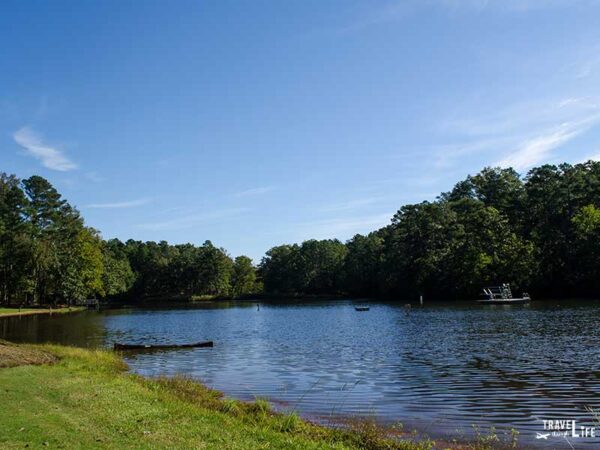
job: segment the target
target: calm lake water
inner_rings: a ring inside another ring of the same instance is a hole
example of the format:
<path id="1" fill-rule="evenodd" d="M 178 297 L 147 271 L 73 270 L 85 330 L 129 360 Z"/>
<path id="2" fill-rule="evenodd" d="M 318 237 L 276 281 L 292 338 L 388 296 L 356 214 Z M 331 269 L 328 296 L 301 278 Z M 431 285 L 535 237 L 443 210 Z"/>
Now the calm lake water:
<path id="1" fill-rule="evenodd" d="M 115 341 L 133 343 L 183 343 L 204 340 L 215 340 L 215 348 L 128 353 L 127 361 L 133 371 L 149 376 L 187 374 L 236 398 L 268 397 L 278 407 L 296 410 L 314 419 L 325 421 L 344 415 L 368 416 L 387 423 L 402 422 L 408 431 L 415 427 L 433 438 L 461 434 L 472 436 L 474 423 L 484 430 L 493 425 L 500 430 L 516 429 L 520 432 L 519 442 L 527 447 L 572 448 L 561 436 L 536 439 L 536 432 L 544 432 L 542 419 L 576 419 L 579 425 L 594 426 L 594 419 L 586 407 L 600 409 L 600 302 L 534 302 L 529 306 L 481 306 L 474 304 L 427 304 L 406 314 L 402 304 L 371 302 L 369 312 L 356 312 L 351 301 L 261 303 L 259 311 L 254 302 L 215 304 L 193 309 L 161 310 L 118 310 L 67 315 L 17 317 L 0 319 L 0 338 L 23 342 L 55 342 L 88 347 L 109 346 Z M 600 448 L 599 439 L 569 438 L 574 448 Z"/>

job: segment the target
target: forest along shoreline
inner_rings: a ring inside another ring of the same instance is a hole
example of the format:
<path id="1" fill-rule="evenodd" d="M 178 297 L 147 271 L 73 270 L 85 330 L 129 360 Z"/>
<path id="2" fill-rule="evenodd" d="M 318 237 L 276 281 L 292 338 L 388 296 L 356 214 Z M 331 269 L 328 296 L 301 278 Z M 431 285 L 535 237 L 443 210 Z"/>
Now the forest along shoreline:
<path id="1" fill-rule="evenodd" d="M 210 448 L 219 448 L 225 444 L 238 448 L 255 448 L 262 447 L 308 449 L 370 449 L 426 450 L 438 448 L 482 450 L 496 448 L 484 439 L 469 443 L 435 441 L 415 438 L 407 433 L 381 427 L 370 421 L 347 421 L 343 427 L 326 427 L 303 420 L 294 412 L 286 414 L 274 412 L 267 401 L 259 399 L 249 403 L 226 398 L 222 394 L 188 378 L 147 378 L 129 373 L 126 365 L 118 354 L 104 350 L 92 350 L 54 345 L 14 344 L 0 340 L 0 383 L 3 387 L 3 400 L 0 404 L 0 414 L 6 419 L 0 429 L 0 443 L 16 447 L 33 445 L 79 447 L 107 446 L 144 448 L 169 447 L 194 448 L 201 444 Z M 32 382 L 39 388 L 32 391 Z"/>
<path id="2" fill-rule="evenodd" d="M 600 162 L 589 161 L 581 164 L 542 165 L 521 174 L 510 168 L 488 168 L 457 183 L 450 191 L 441 193 L 436 200 L 402 206 L 385 227 L 363 235 L 358 234 L 344 243 L 337 239 L 308 240 L 300 244 L 285 244 L 272 247 L 258 263 L 244 255 L 234 257 L 208 240 L 201 245 L 129 240 L 103 239 L 100 232 L 86 225 L 80 213 L 46 179 L 35 175 L 23 180 L 5 173 L 0 173 L 0 306 L 73 305 L 84 299 L 95 298 L 108 303 L 149 301 L 168 298 L 195 301 L 218 298 L 237 298 L 255 295 L 293 296 L 298 295 L 347 295 L 351 297 L 394 298 L 417 301 L 421 295 L 427 300 L 476 299 L 482 286 L 510 283 L 515 292 L 528 291 L 533 298 L 597 298 L 600 289 Z"/>

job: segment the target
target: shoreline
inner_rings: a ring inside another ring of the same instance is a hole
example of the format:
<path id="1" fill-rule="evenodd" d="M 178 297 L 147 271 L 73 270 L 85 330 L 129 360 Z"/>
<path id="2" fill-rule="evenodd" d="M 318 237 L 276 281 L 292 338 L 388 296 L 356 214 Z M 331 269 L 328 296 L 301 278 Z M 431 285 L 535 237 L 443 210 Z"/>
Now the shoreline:
<path id="1" fill-rule="evenodd" d="M 18 308 L 0 308 L 0 318 L 6 317 L 25 316 L 33 315 L 50 314 L 64 314 L 83 311 L 86 310 L 86 307 L 80 306 L 76 306 L 72 307 L 65 307 L 48 309 L 44 308 L 23 308 L 19 310 Z"/>
<path id="2" fill-rule="evenodd" d="M 0 406 L 0 413 L 8 419 L 0 431 L 0 443 L 13 447 L 32 445 L 129 448 L 221 448 L 225 445 L 229 448 L 303 448 L 428 450 L 440 448 L 482 450 L 495 448 L 483 442 L 436 440 L 416 437 L 398 430 L 382 427 L 371 421 L 349 421 L 345 427 L 323 426 L 301 418 L 294 412 L 289 413 L 275 412 L 265 399 L 246 402 L 232 399 L 189 378 L 181 377 L 148 378 L 130 373 L 120 354 L 105 350 L 91 350 L 55 345 L 14 344 L 0 340 L 0 381 L 5 391 L 4 399 Z"/>
<path id="3" fill-rule="evenodd" d="M 271 302 L 278 303 L 333 301 L 346 301 L 368 303 L 376 303 L 395 304 L 403 306 L 408 303 L 416 306 L 420 303 L 419 299 L 410 298 L 406 299 L 390 297 L 364 297 L 339 294 L 325 295 L 282 295 L 257 294 L 235 298 L 227 297 L 207 296 L 200 299 L 193 299 L 189 297 L 157 297 L 137 299 L 133 298 L 107 302 L 101 306 L 106 309 L 137 308 L 191 308 L 198 306 L 233 303 L 250 304 L 261 302 L 267 303 Z M 539 297 L 531 299 L 531 303 L 538 305 L 561 306 L 561 302 L 600 302 L 600 297 Z M 447 306 L 460 305 L 487 306 L 474 299 L 437 299 L 425 299 L 421 306 L 434 305 L 442 305 Z"/>

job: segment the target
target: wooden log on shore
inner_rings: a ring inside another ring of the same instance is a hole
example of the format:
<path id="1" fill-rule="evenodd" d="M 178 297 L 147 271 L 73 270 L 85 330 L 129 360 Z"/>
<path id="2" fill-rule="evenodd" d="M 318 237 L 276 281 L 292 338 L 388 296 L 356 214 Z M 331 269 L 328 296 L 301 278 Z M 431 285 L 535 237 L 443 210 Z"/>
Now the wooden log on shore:
<path id="1" fill-rule="evenodd" d="M 186 348 L 209 347 L 214 347 L 213 341 L 206 341 L 204 342 L 200 342 L 188 344 L 159 344 L 155 345 L 145 344 L 124 344 L 115 342 L 113 346 L 114 350 L 133 350 L 156 349 L 169 349 Z"/>

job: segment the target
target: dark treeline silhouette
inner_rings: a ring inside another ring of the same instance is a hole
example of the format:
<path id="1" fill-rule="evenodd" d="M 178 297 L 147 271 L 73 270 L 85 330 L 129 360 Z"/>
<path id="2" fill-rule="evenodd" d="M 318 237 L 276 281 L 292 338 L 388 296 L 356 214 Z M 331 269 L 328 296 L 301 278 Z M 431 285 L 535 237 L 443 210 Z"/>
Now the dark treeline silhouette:
<path id="1" fill-rule="evenodd" d="M 403 206 L 393 217 L 390 225 L 366 235 L 357 235 L 344 244 L 336 240 L 307 241 L 300 245 L 284 245 L 271 248 L 261 262 L 260 270 L 266 292 L 284 294 L 321 294 L 346 293 L 356 296 L 381 296 L 408 299 L 423 295 L 427 298 L 443 299 L 476 298 L 484 285 L 510 282 L 517 290 L 526 289 L 534 295 L 555 297 L 574 296 L 600 297 L 600 163 L 590 161 L 583 164 L 546 165 L 531 169 L 523 179 L 512 169 L 488 168 L 456 184 L 452 191 L 441 194 L 436 201 Z"/>
<path id="2" fill-rule="evenodd" d="M 526 288 L 532 295 L 553 297 L 576 296 L 598 297 L 600 292 L 600 163 L 590 161 L 581 165 L 545 165 L 531 170 L 523 177 L 511 169 L 488 168 L 456 184 L 452 190 L 441 194 L 436 201 L 403 206 L 392 218 L 390 225 L 366 235 L 357 235 L 345 243 L 335 240 L 311 240 L 298 244 L 277 246 L 270 249 L 257 269 L 247 256 L 232 259 L 225 250 L 207 241 L 201 246 L 135 241 L 103 240 L 97 231 L 85 226 L 80 214 L 43 177 L 35 176 L 22 180 L 0 173 L 0 304 L 72 303 L 88 297 L 123 298 L 133 300 L 217 297 L 237 297 L 262 292 L 272 295 L 321 295 L 336 294 L 414 299 L 421 295 L 431 299 L 475 298 L 483 285 L 509 282 L 519 291 Z"/>

